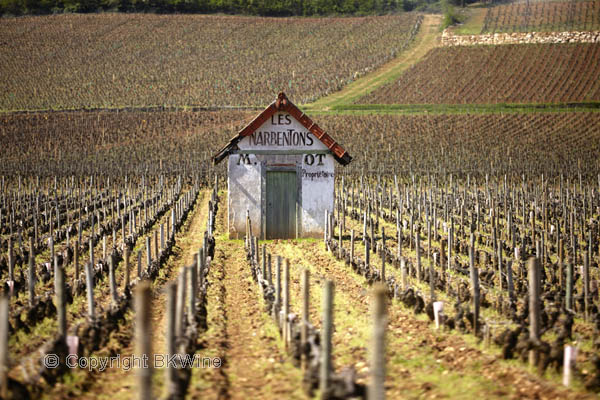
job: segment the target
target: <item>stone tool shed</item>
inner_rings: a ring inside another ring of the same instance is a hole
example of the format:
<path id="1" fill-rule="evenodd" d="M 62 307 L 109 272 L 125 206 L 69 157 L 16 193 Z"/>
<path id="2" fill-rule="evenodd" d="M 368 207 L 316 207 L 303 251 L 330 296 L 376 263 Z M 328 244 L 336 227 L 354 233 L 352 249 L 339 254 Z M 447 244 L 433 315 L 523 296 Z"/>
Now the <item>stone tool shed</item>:
<path id="1" fill-rule="evenodd" d="M 351 160 L 351 156 L 313 121 L 288 100 L 284 93 L 280 93 L 275 101 L 257 116 L 232 139 L 213 159 L 215 165 L 228 156 L 228 228 L 231 239 L 245 236 L 247 211 L 252 221 L 252 234 L 263 239 L 312 237 L 322 237 L 325 226 L 325 210 L 334 211 L 334 161 L 346 166 Z"/>

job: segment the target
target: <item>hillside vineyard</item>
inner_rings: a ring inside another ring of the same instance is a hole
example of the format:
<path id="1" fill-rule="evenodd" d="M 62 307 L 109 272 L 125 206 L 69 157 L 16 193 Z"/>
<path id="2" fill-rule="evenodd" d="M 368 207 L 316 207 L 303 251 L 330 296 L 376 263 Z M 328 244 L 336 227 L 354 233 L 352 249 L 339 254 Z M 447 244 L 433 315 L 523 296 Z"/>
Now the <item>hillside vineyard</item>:
<path id="1" fill-rule="evenodd" d="M 153 14 L 151 10 L 240 9 L 289 15 L 294 10 L 401 9 L 425 2 L 292 0 L 147 2 L 84 2 L 90 9 L 145 9 L 146 14 L 116 12 L 15 17 L 3 14 L 0 24 L 0 399 L 118 400 L 189 399 L 231 400 L 533 399 L 598 400 L 600 382 L 600 43 L 565 43 L 596 36 L 597 32 L 564 32 L 597 29 L 600 0 L 487 2 L 473 4 L 427 3 L 428 9 L 442 8 L 442 14 L 414 12 L 390 15 L 274 18 L 235 15 Z M 54 2 L 0 1 L 0 11 L 35 12 L 37 6 L 60 11 Z M 504 32 L 515 40 L 557 40 L 555 44 L 463 45 L 473 40 L 501 39 Z M 77 0 L 59 5 L 70 10 L 85 4 Z M 462 24 L 441 28 L 464 17 Z M 534 36 L 532 29 L 552 31 Z"/>
<path id="2" fill-rule="evenodd" d="M 600 1 L 580 1 L 526 1 L 513 2 L 492 7 L 487 10 L 481 33 L 518 32 L 535 32 L 546 31 L 550 32 L 573 31 L 589 31 L 600 30 Z"/>
<path id="3" fill-rule="evenodd" d="M 442 47 L 431 50 L 423 60 L 405 73 L 397 80 L 374 91 L 355 102 L 374 104 L 478 104 L 587 102 L 600 100 L 600 44 L 525 44 L 521 45 L 476 46 Z"/>
<path id="4" fill-rule="evenodd" d="M 5 88 L 0 94 L 0 109 L 19 110 L 182 106 L 261 106 L 269 103 L 274 93 L 283 89 L 298 102 L 308 102 L 332 92 L 385 62 L 404 49 L 412 39 L 420 17 L 415 14 L 402 14 L 397 16 L 329 19 L 325 25 L 319 18 L 270 18 L 187 15 L 168 16 L 147 14 L 128 15 L 120 14 L 78 15 L 74 14 L 41 18 L 35 17 L 5 18 L 0 25 L 0 56 L 4 61 L 0 66 L 0 84 Z"/>
<path id="5" fill-rule="evenodd" d="M 328 131 L 337 133 L 355 159 L 346 169 L 358 173 L 362 171 L 397 173 L 408 170 L 426 174 L 434 172 L 473 173 L 492 164 L 501 172 L 516 171 L 528 172 L 585 170 L 591 173 L 598 167 L 597 155 L 600 150 L 600 115 L 594 112 L 538 113 L 481 114 L 421 116 L 384 115 L 372 116 L 322 116 L 321 125 Z M 0 118 L 0 146 L 7 150 L 0 155 L 3 175 L 17 169 L 24 174 L 73 174 L 78 171 L 118 176 L 122 173 L 161 169 L 174 172 L 188 169 L 207 172 L 208 165 L 203 163 L 249 119 L 253 113 L 246 111 L 216 111 L 212 112 L 140 112 L 120 113 L 98 112 L 6 114 Z M 38 149 L 45 149 L 44 163 L 39 161 Z M 481 158 L 480 145 L 488 150 L 488 158 Z M 305 139 L 307 143 L 315 139 L 309 134 Z M 354 133 L 355 129 L 362 133 L 359 138 Z M 581 165 L 572 162 L 573 158 L 580 160 Z"/>

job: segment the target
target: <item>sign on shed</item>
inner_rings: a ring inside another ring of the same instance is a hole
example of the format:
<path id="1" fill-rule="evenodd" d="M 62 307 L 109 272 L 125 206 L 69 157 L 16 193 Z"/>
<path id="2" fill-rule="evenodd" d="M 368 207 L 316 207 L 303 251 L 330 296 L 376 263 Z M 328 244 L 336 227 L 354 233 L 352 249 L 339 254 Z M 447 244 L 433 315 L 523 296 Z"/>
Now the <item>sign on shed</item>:
<path id="1" fill-rule="evenodd" d="M 334 201 L 334 161 L 346 166 L 351 160 L 350 155 L 314 122 L 287 99 L 284 93 L 279 93 L 278 98 L 236 135 L 213 159 L 216 164 L 228 156 L 228 226 L 230 237 L 239 238 L 246 234 L 246 215 L 248 211 L 252 224 L 252 234 L 264 239 L 310 237 L 322 237 L 325 225 L 325 210 L 333 211 Z"/>

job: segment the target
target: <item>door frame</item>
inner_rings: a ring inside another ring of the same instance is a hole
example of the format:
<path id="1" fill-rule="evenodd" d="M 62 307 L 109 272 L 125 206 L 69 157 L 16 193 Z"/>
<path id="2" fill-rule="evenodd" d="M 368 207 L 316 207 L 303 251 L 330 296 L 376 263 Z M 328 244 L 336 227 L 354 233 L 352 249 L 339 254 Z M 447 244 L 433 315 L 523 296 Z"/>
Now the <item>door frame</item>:
<path id="1" fill-rule="evenodd" d="M 297 164 L 273 164 L 271 165 L 263 161 L 261 164 L 261 239 L 266 240 L 266 228 L 267 206 L 267 172 L 296 172 L 296 187 L 297 193 L 296 210 L 296 228 L 295 237 L 297 238 L 301 237 L 302 228 L 301 230 L 302 190 L 302 172 L 301 167 Z"/>

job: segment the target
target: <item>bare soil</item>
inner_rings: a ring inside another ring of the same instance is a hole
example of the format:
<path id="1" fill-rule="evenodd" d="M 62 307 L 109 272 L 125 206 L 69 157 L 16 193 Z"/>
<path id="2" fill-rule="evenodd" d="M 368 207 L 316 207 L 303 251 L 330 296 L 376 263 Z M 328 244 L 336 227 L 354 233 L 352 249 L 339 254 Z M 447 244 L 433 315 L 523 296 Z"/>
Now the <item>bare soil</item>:
<path id="1" fill-rule="evenodd" d="M 259 289 L 253 280 L 246 259 L 243 241 L 225 239 L 227 235 L 223 234 L 216 239 L 216 250 L 208 278 L 211 283 L 208 294 L 208 321 L 209 329 L 203 337 L 203 345 L 205 349 L 200 351 L 203 356 L 218 356 L 224 365 L 220 368 L 194 370 L 189 390 L 190 399 L 267 399 L 274 398 L 299 399 L 307 398 L 301 390 L 302 377 L 300 370 L 293 366 L 283 350 L 283 345 L 275 324 L 265 312 Z M 226 230 L 225 210 L 219 209 L 217 223 L 217 231 L 222 233 Z"/>

